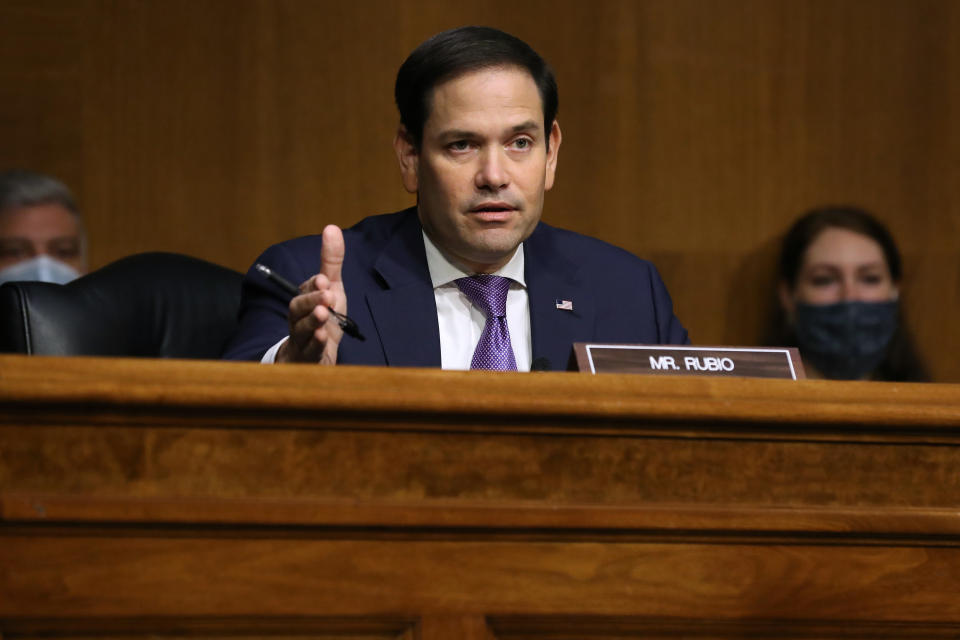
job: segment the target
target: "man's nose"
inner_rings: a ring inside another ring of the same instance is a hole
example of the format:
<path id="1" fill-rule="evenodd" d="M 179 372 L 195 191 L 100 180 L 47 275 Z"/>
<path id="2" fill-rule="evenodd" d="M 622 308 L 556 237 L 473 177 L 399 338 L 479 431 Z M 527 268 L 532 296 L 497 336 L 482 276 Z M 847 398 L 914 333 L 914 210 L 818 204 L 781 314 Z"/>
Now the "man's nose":
<path id="1" fill-rule="evenodd" d="M 479 165 L 476 176 L 476 185 L 478 189 L 484 189 L 497 191 L 504 188 L 509 185 L 509 177 L 502 153 L 499 149 L 486 149 L 479 156 Z"/>

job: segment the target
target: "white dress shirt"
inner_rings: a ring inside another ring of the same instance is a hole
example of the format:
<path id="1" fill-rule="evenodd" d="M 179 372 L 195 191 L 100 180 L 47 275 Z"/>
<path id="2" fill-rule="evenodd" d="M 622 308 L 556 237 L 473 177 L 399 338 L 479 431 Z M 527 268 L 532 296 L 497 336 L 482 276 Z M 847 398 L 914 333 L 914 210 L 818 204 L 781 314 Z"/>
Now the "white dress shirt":
<path id="1" fill-rule="evenodd" d="M 469 370 L 475 348 L 486 323 L 486 317 L 457 287 L 455 280 L 473 275 L 450 262 L 424 232 L 423 236 L 428 267 L 433 285 L 438 317 L 441 348 L 441 368 Z M 522 243 L 507 264 L 492 274 L 508 278 L 510 282 L 506 303 L 506 314 L 507 324 L 518 370 L 529 371 L 532 355 L 530 320 L 528 297 L 524 277 L 524 254 Z"/>
<path id="2" fill-rule="evenodd" d="M 424 244 L 429 272 L 433 286 L 438 318 L 441 352 L 441 368 L 469 370 L 473 354 L 487 319 L 482 311 L 473 305 L 457 286 L 455 280 L 473 275 L 450 262 L 424 232 Z M 511 281 L 506 303 L 506 315 L 508 328 L 518 370 L 529 372 L 532 358 L 532 345 L 528 296 L 524 276 L 524 254 L 522 243 L 507 264 L 493 274 L 507 278 Z M 273 363 L 280 347 L 287 338 L 285 337 L 266 352 L 261 361 L 265 363 Z"/>

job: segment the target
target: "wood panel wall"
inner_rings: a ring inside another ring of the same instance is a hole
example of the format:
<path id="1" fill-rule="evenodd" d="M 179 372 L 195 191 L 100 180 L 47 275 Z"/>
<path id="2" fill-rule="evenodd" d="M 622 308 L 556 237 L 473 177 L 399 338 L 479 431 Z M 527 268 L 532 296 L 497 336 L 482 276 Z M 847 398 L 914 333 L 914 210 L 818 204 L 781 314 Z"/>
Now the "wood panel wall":
<path id="1" fill-rule="evenodd" d="M 903 297 L 909 317 L 938 380 L 960 381 L 960 223 L 960 40 L 960 4 L 952 0 L 495 0 L 476 5 L 415 0 L 373 0 L 354 3 L 298 0 L 0 0 L 0 166 L 24 166 L 58 174 L 76 189 L 88 219 L 93 267 L 137 251 L 174 249 L 243 270 L 267 244 L 320 229 L 328 221 L 347 225 L 368 214 L 395 210 L 413 202 L 402 190 L 389 143 L 398 120 L 392 102 L 393 75 L 407 53 L 430 34 L 465 22 L 495 25 L 524 37 L 558 70 L 564 138 L 557 185 L 547 199 L 545 220 L 614 242 L 657 262 L 673 294 L 678 312 L 697 343 L 752 344 L 760 339 L 771 297 L 772 265 L 779 236 L 802 210 L 825 203 L 854 203 L 872 209 L 891 226 L 906 257 Z"/>

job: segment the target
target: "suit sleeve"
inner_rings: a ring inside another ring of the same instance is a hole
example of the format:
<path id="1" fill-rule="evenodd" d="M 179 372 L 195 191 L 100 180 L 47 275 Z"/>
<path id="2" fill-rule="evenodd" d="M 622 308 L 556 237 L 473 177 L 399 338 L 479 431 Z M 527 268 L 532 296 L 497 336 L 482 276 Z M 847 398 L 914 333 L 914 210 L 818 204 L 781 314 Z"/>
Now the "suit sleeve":
<path id="1" fill-rule="evenodd" d="M 658 336 L 658 344 L 690 344 L 688 333 L 674 313 L 672 300 L 663 281 L 655 267 L 651 263 L 650 268 L 650 284 Z"/>

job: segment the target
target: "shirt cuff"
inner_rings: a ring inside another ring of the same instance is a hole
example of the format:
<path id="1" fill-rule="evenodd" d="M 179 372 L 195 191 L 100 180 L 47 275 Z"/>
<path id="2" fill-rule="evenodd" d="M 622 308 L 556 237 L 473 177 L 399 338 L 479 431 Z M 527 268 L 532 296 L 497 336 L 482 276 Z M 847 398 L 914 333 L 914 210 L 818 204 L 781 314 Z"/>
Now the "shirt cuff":
<path id="1" fill-rule="evenodd" d="M 276 362 L 276 356 L 280 348 L 283 344 L 288 338 L 288 336 L 282 339 L 270 348 L 264 355 L 261 360 L 261 363 L 268 364 L 272 364 Z"/>

